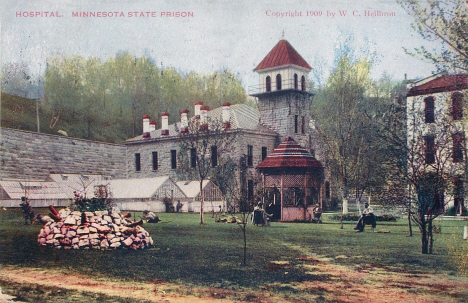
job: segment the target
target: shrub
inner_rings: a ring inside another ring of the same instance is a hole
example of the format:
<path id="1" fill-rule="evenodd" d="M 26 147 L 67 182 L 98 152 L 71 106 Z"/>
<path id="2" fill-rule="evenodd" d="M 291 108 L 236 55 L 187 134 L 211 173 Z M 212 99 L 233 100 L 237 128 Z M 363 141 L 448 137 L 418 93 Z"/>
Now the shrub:
<path id="1" fill-rule="evenodd" d="M 342 221 L 340 220 L 347 221 L 358 221 L 360 217 L 361 216 L 357 214 L 353 214 L 339 215 L 338 214 L 330 216 L 330 219 L 333 220 Z M 396 221 L 396 217 L 392 215 L 382 215 L 380 216 L 374 216 L 376 217 L 376 221 L 385 222 L 394 222 Z"/>
<path id="2" fill-rule="evenodd" d="M 454 205 L 446 210 L 445 215 L 449 216 L 453 216 L 457 215 L 457 209 Z M 460 215 L 464 216 L 468 216 L 468 211 L 466 207 L 463 207 L 462 214 Z"/>

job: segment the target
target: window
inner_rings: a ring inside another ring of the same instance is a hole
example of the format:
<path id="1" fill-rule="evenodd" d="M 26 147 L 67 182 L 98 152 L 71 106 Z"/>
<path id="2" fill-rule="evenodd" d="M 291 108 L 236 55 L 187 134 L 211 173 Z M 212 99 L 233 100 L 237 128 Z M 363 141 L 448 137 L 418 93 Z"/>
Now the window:
<path id="1" fill-rule="evenodd" d="M 451 114 L 453 119 L 454 120 L 458 120 L 462 119 L 463 115 L 463 96 L 461 93 L 457 92 L 456 92 L 451 95 L 452 102 Z"/>
<path id="2" fill-rule="evenodd" d="M 425 160 L 426 164 L 431 164 L 435 163 L 435 148 L 434 137 L 432 136 L 426 136 L 425 139 Z"/>
<path id="3" fill-rule="evenodd" d="M 262 147 L 262 162 L 267 156 L 267 147 Z"/>
<path id="4" fill-rule="evenodd" d="M 294 74 L 294 89 L 297 90 L 298 90 L 298 75 L 296 74 Z"/>
<path id="5" fill-rule="evenodd" d="M 301 131 L 302 134 L 305 134 L 305 118 L 306 117 L 302 116 Z"/>
<path id="6" fill-rule="evenodd" d="M 152 158 L 153 170 L 158 170 L 158 152 L 152 152 Z"/>
<path id="7" fill-rule="evenodd" d="M 216 167 L 218 164 L 218 159 L 217 146 L 212 146 L 211 149 L 211 163 L 212 167 Z"/>
<path id="8" fill-rule="evenodd" d="M 176 169 L 177 167 L 177 151 L 175 150 L 171 150 L 171 169 Z"/>
<path id="9" fill-rule="evenodd" d="M 278 91 L 282 89 L 282 83 L 281 74 L 277 74 L 276 79 L 276 88 Z"/>
<path id="10" fill-rule="evenodd" d="M 294 118 L 294 133 L 298 133 L 298 115 L 295 115 Z"/>
<path id="11" fill-rule="evenodd" d="M 249 167 L 253 166 L 253 147 L 252 145 L 248 145 L 247 148 L 248 148 L 247 153 L 247 164 Z"/>
<path id="12" fill-rule="evenodd" d="M 266 90 L 267 92 L 271 92 L 271 78 L 272 77 L 268 76 L 266 78 Z"/>
<path id="13" fill-rule="evenodd" d="M 434 97 L 428 97 L 424 99 L 425 105 L 424 114 L 425 112 L 425 123 L 433 123 L 435 122 L 434 107 L 435 109 L 434 101 Z"/>
<path id="14" fill-rule="evenodd" d="M 196 152 L 196 148 L 191 148 L 190 151 L 190 166 L 191 168 L 195 168 L 196 166 L 196 161 L 197 157 Z"/>
<path id="15" fill-rule="evenodd" d="M 248 194 L 248 198 L 251 199 L 253 198 L 254 194 L 254 184 L 253 180 L 248 180 L 247 184 Z"/>
<path id="16" fill-rule="evenodd" d="M 137 171 L 141 171 L 141 160 L 140 153 L 135 153 L 135 170 Z"/>
<path id="17" fill-rule="evenodd" d="M 462 133 L 456 133 L 452 135 L 453 146 L 452 151 L 452 158 L 454 163 L 458 163 L 463 162 L 463 152 L 464 138 Z"/>
<path id="18" fill-rule="evenodd" d="M 305 76 L 302 76 L 301 79 L 301 89 L 302 91 L 306 91 L 306 89 Z"/>

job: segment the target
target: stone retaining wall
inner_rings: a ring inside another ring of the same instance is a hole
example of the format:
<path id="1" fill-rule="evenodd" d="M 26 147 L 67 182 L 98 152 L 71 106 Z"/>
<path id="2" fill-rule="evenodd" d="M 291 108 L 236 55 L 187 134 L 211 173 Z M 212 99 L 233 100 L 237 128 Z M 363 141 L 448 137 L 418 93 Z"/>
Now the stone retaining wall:
<path id="1" fill-rule="evenodd" d="M 126 178 L 126 149 L 124 145 L 119 145 L 85 140 L 62 136 L 36 133 L 5 128 L 1 128 L 0 143 L 0 161 L 1 165 L 0 176 L 1 179 L 18 179 L 43 180 L 51 173 L 66 173 L 99 174 L 111 176 L 114 178 Z"/>

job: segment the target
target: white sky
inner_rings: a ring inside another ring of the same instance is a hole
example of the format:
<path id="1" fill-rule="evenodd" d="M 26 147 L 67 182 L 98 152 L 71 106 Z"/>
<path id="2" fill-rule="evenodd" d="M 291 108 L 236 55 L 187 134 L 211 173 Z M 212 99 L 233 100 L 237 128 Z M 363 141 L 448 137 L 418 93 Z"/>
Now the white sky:
<path id="1" fill-rule="evenodd" d="M 408 78 L 427 77 L 436 69 L 404 53 L 403 47 L 410 49 L 424 45 L 431 49 L 435 44 L 430 45 L 411 29 L 412 18 L 393 0 L 332 1 L 306 0 L 259 1 L 207 0 L 181 0 L 163 1 L 136 0 L 130 1 L 108 0 L 34 0 L 1 0 L 1 53 L 2 63 L 23 61 L 28 63 L 34 73 L 44 72 L 47 57 L 58 51 L 72 55 L 80 55 L 86 58 L 96 56 L 104 60 L 115 55 L 119 51 L 129 51 L 138 56 L 148 54 L 166 67 L 170 66 L 183 71 L 207 72 L 227 68 L 239 76 L 244 86 L 257 85 L 258 79 L 253 70 L 280 39 L 283 29 L 286 38 L 313 68 L 315 63 L 324 62 L 322 75 L 326 76 L 333 62 L 335 48 L 349 36 L 354 37 L 354 47 L 367 51 L 376 51 L 378 55 L 373 71 L 373 77 L 377 78 L 385 71 L 400 81 L 407 74 Z M 129 12 L 156 12 L 157 17 L 138 17 L 86 18 L 72 17 L 72 13 L 80 11 L 123 12 L 127 17 Z M 61 17 L 17 17 L 16 12 L 45 12 L 57 12 Z M 193 12 L 194 18 L 177 18 L 159 17 L 162 11 Z M 395 17 L 364 17 L 365 10 L 397 13 Z M 273 12 L 301 12 L 303 16 L 279 18 L 267 15 Z M 322 11 L 322 16 L 315 17 L 305 16 L 307 11 Z M 339 10 L 347 12 L 346 16 L 339 16 Z M 334 18 L 327 16 L 329 12 L 336 14 Z"/>

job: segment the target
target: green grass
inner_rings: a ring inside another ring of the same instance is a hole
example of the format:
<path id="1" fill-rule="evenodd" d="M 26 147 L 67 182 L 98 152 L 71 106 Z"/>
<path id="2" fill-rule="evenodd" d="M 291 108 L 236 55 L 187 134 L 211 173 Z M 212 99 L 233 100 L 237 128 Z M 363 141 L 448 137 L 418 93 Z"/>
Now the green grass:
<path id="1" fill-rule="evenodd" d="M 461 221 L 444 221 L 440 223 L 442 234 L 435 234 L 434 255 L 424 255 L 420 254 L 420 239 L 418 230 L 414 227 L 414 236 L 409 238 L 405 221 L 383 222 L 377 225 L 376 231 L 386 229 L 389 233 L 371 232 L 369 227 L 362 233 L 356 233 L 353 229 L 355 223 L 345 222 L 342 230 L 340 224 L 324 215 L 324 224 L 296 223 L 272 223 L 270 227 L 256 227 L 250 224 L 247 227 L 248 248 L 247 253 L 247 266 L 243 266 L 243 242 L 241 229 L 235 224 L 215 223 L 210 213 L 205 216 L 206 224 L 200 227 L 198 214 L 158 214 L 162 221 L 156 224 L 147 224 L 143 226 L 153 238 L 156 247 L 138 251 L 122 250 L 100 251 L 66 250 L 57 250 L 38 247 L 36 241 L 41 225 L 24 225 L 20 210 L 14 210 L 0 210 L 0 264 L 20 267 L 51 268 L 104 277 L 109 275 L 116 278 L 135 281 L 145 281 L 160 280 L 192 286 L 209 287 L 221 287 L 234 290 L 247 288 L 254 290 L 271 283 L 287 283 L 307 279 L 303 267 L 293 265 L 301 261 L 296 256 L 314 254 L 324 257 L 332 258 L 335 263 L 359 267 L 368 265 L 389 266 L 407 271 L 457 274 L 457 266 L 449 255 L 450 248 L 466 244 L 462 243 L 463 226 L 468 223 Z M 275 269 L 268 265 L 270 261 L 289 261 L 293 266 L 286 271 Z"/>

